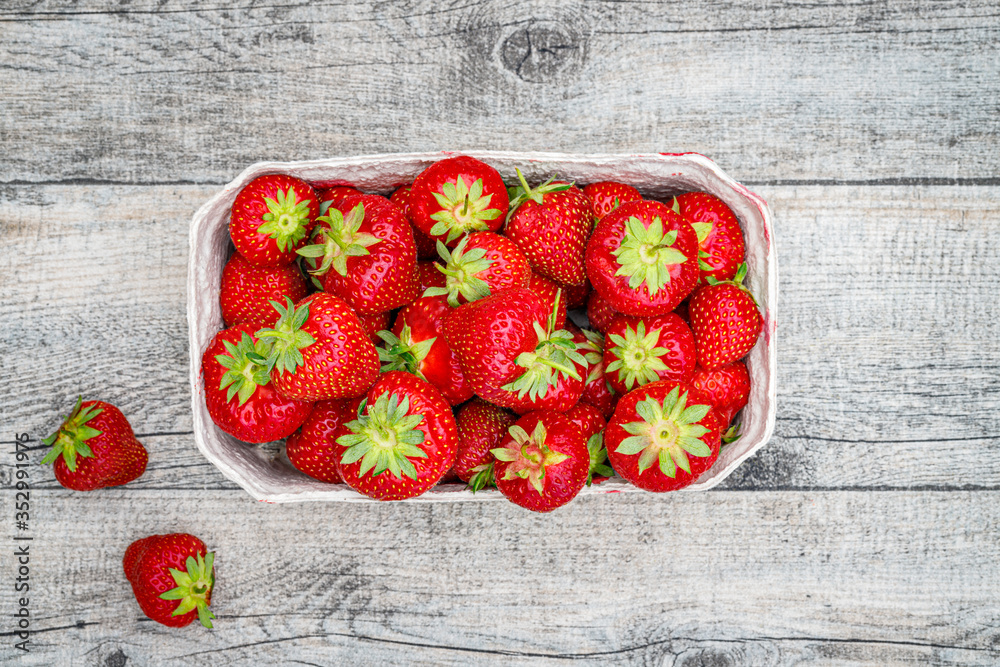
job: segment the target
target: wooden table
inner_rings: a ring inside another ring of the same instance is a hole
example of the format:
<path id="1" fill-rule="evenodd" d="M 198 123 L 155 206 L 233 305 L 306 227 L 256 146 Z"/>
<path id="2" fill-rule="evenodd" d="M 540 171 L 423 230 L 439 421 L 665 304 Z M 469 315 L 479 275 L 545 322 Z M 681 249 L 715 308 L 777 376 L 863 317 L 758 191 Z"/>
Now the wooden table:
<path id="1" fill-rule="evenodd" d="M 205 665 L 589 664 L 702 665 L 873 664 L 994 665 L 1000 663 L 1000 308 L 997 304 L 1000 243 L 1000 19 L 995 2 L 762 4 L 597 2 L 242 3 L 236 8 L 186 1 L 8 0 L 0 4 L 0 355 L 3 505 L 0 663 L 15 665 Z M 585 498 L 547 517 L 503 503 L 259 505 L 202 459 L 192 439 L 185 298 L 188 222 L 198 205 L 251 162 L 386 152 L 475 148 L 585 152 L 701 151 L 773 206 L 781 281 L 778 420 L 774 439 L 715 492 Z M 146 476 L 124 487 L 83 494 L 62 490 L 45 467 L 30 467 L 30 529 L 14 529 L 15 434 L 30 434 L 32 462 L 43 457 L 40 444 L 80 393 L 114 402 L 128 415 L 151 454 Z M 163 628 L 142 616 L 123 576 L 120 556 L 132 539 L 168 530 L 195 532 L 219 553 L 216 630 Z M 15 536 L 30 536 L 30 653 L 14 649 L 17 618 Z"/>

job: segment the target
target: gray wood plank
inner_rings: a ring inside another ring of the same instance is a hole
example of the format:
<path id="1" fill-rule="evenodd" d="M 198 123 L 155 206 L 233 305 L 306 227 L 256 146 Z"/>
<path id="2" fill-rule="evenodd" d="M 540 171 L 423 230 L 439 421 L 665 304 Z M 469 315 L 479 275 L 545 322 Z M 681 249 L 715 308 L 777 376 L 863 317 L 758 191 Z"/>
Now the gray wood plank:
<path id="1" fill-rule="evenodd" d="M 544 664 L 789 665 L 880 664 L 990 665 L 1000 661 L 998 578 L 1000 498 L 997 493 L 726 492 L 586 499 L 546 516 L 533 515 L 501 501 L 443 505 L 259 505 L 239 492 L 149 492 L 107 490 L 91 493 L 37 492 L 32 496 L 31 573 L 32 652 L 17 659 L 23 665 L 108 665 L 121 653 L 131 665 Z M 120 556 L 131 541 L 147 534 L 176 530 L 197 533 L 218 555 L 217 630 L 161 628 L 141 615 L 121 571 Z M 12 587 L 0 587 L 2 609 L 14 609 Z M 0 646 L 2 662 L 16 656 L 7 636 Z"/>
<path id="2" fill-rule="evenodd" d="M 0 66 L 0 182 L 103 181 L 135 183 L 226 182 L 244 165 L 262 159 L 299 159 L 379 152 L 474 148 L 608 152 L 695 151 L 708 154 L 742 180 L 761 183 L 790 181 L 963 182 L 997 183 L 1000 173 L 1000 84 L 994 55 L 1000 43 L 1000 16 L 992 0 L 928 3 L 839 2 L 738 4 L 711 1 L 686 3 L 438 1 L 209 5 L 188 0 L 107 2 L 4 2 Z"/>

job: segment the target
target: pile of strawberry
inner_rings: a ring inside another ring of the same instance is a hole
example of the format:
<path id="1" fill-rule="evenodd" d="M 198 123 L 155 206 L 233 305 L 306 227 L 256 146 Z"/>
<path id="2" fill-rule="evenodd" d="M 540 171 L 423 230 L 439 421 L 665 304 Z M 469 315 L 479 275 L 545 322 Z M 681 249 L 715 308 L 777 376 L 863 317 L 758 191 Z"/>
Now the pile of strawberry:
<path id="1" fill-rule="evenodd" d="M 225 325 L 204 353 L 202 363 L 208 411 L 219 428 L 250 444 L 287 438 L 286 453 L 293 466 L 316 480 L 345 484 L 374 499 L 406 499 L 456 477 L 477 490 L 494 483 L 509 500 L 534 511 L 549 511 L 571 500 L 584 486 L 616 473 L 642 489 L 665 492 L 689 485 L 715 462 L 733 416 L 747 403 L 751 381 L 742 360 L 757 341 L 762 322 L 755 300 L 740 283 L 745 274 L 743 238 L 736 215 L 719 199 L 706 193 L 684 193 L 665 203 L 646 200 L 630 185 L 605 181 L 580 187 L 552 179 L 532 188 L 518 170 L 519 183 L 508 189 L 493 166 L 463 155 L 436 162 L 389 198 L 343 186 L 320 188 L 288 175 L 266 175 L 253 180 L 238 194 L 231 211 L 230 234 L 236 250 L 223 271 L 220 298 Z M 589 328 L 581 329 L 567 317 L 567 310 L 586 309 Z"/>

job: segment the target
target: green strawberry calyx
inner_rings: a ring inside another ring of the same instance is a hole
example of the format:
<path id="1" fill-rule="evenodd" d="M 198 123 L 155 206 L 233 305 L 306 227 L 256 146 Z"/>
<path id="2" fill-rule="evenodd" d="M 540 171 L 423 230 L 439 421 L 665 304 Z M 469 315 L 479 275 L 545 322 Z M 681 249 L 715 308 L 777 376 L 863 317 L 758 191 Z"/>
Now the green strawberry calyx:
<path id="1" fill-rule="evenodd" d="M 311 260 L 314 267 L 308 272 L 314 276 L 324 275 L 332 269 L 342 276 L 346 276 L 348 271 L 347 264 L 348 257 L 366 256 L 370 254 L 368 248 L 380 242 L 379 238 L 369 233 L 359 231 L 365 219 L 364 204 L 358 203 L 345 217 L 339 209 L 331 208 L 327 215 L 318 218 L 320 224 L 313 233 L 313 240 L 318 242 L 296 250 L 298 254 Z"/>
<path id="2" fill-rule="evenodd" d="M 381 373 L 396 370 L 406 371 L 426 380 L 420 369 L 437 338 L 433 337 L 422 341 L 414 341 L 411 330 L 408 324 L 404 325 L 398 337 L 390 331 L 383 330 L 376 333 L 386 343 L 386 347 L 376 347 L 381 363 Z"/>
<path id="3" fill-rule="evenodd" d="M 430 230 L 430 235 L 438 238 L 445 237 L 447 244 L 469 232 L 489 229 L 488 222 L 500 217 L 501 211 L 497 208 L 489 208 L 493 194 L 483 194 L 483 178 L 475 180 L 471 185 L 466 184 L 462 177 L 458 176 L 455 183 L 447 182 L 442 185 L 441 191 L 432 193 L 441 209 L 429 216 L 435 223 Z"/>
<path id="4" fill-rule="evenodd" d="M 425 433 L 416 428 L 424 419 L 423 414 L 409 414 L 409 398 L 404 395 L 401 400 L 395 393 L 386 392 L 379 396 L 374 403 L 367 406 L 367 413 L 344 425 L 352 432 L 338 438 L 337 443 L 346 448 L 341 460 L 342 466 L 361 461 L 359 477 L 370 473 L 374 477 L 387 471 L 400 480 L 405 476 L 417 480 L 417 471 L 410 458 L 428 458 L 427 454 L 419 445 L 424 442 Z"/>
<path id="5" fill-rule="evenodd" d="M 471 471 L 472 472 L 468 484 L 468 488 L 474 493 L 489 486 L 495 486 L 494 467 L 494 463 L 488 463 L 473 467 Z"/>
<path id="6" fill-rule="evenodd" d="M 271 348 L 265 362 L 270 370 L 277 369 L 279 373 L 294 373 L 297 368 L 305 362 L 301 350 L 315 343 L 313 336 L 307 332 L 301 330 L 308 318 L 310 304 L 306 303 L 296 308 L 290 298 L 286 296 L 286 307 L 275 301 L 270 302 L 280 315 L 273 328 L 264 328 L 256 332 L 256 337 Z"/>
<path id="7" fill-rule="evenodd" d="M 709 222 L 695 221 L 688 220 L 692 227 L 696 233 L 699 245 L 698 263 L 701 270 L 710 272 L 713 268 L 705 262 L 703 258 L 707 258 L 711 255 L 703 249 L 704 243 L 713 228 L 713 223 Z M 679 202 L 676 196 L 672 199 L 671 208 L 676 214 L 681 215 L 681 211 Z"/>
<path id="8" fill-rule="evenodd" d="M 578 344 L 577 349 L 583 352 L 584 358 L 590 371 L 584 385 L 588 385 L 592 382 L 604 376 L 603 357 L 605 341 L 605 337 L 598 332 L 586 329 L 581 330 L 587 340 Z"/>
<path id="9" fill-rule="evenodd" d="M 650 295 L 654 295 L 670 283 L 670 266 L 684 263 L 687 258 L 682 252 L 673 247 L 677 237 L 677 230 L 664 232 L 663 223 L 660 217 L 656 216 L 647 228 L 637 216 L 632 216 L 626 222 L 624 235 L 618 248 L 612 252 L 619 266 L 615 275 L 627 277 L 629 288 L 635 290 L 645 283 Z"/>
<path id="10" fill-rule="evenodd" d="M 738 440 L 741 436 L 741 424 L 734 424 L 723 434 L 721 440 L 723 444 L 730 444 Z"/>
<path id="11" fill-rule="evenodd" d="M 286 193 L 278 189 L 275 200 L 268 197 L 263 198 L 268 210 L 262 217 L 265 222 L 258 227 L 258 232 L 275 240 L 280 251 L 284 252 L 306 236 L 308 226 L 310 221 L 309 210 L 310 199 L 299 200 L 294 189 L 291 185 Z"/>
<path id="12" fill-rule="evenodd" d="M 700 439 L 710 430 L 698 423 L 705 418 L 712 406 L 707 405 L 687 405 L 688 392 L 680 393 L 680 387 L 674 387 L 661 402 L 652 397 L 648 397 L 637 403 L 635 410 L 641 420 L 624 424 L 623 429 L 632 435 L 622 441 L 614 451 L 626 455 L 640 455 L 638 466 L 640 474 L 656 464 L 664 475 L 675 478 L 678 467 L 690 474 L 691 470 L 688 456 L 706 457 L 711 455 L 711 448 Z"/>
<path id="13" fill-rule="evenodd" d="M 611 333 L 607 338 L 615 345 L 609 349 L 618 357 L 604 368 L 606 373 L 617 371 L 619 380 L 630 390 L 637 384 L 642 385 L 659 380 L 658 372 L 667 371 L 668 367 L 661 358 L 669 352 L 668 348 L 658 347 L 661 329 L 655 329 L 646 334 L 644 321 L 640 321 L 635 329 L 626 326 L 623 336 Z"/>
<path id="14" fill-rule="evenodd" d="M 581 379 L 575 365 L 586 367 L 586 360 L 579 352 L 572 333 L 564 329 L 555 330 L 556 315 L 562 293 L 558 289 L 553 310 L 548 318 L 547 327 L 543 328 L 537 321 L 533 322 L 533 328 L 538 340 L 534 351 L 520 353 L 516 359 L 516 364 L 526 370 L 511 382 L 501 387 L 504 391 L 516 392 L 519 399 L 527 394 L 532 401 L 542 398 L 548 393 L 549 387 L 556 387 L 561 376 Z"/>
<path id="15" fill-rule="evenodd" d="M 47 465 L 54 463 L 61 455 L 67 467 L 71 472 L 75 472 L 77 467 L 77 457 L 95 457 L 86 441 L 99 435 L 103 432 L 86 424 L 104 411 L 96 405 L 91 405 L 86 408 L 82 408 L 82 396 L 79 396 L 74 408 L 70 415 L 65 418 L 63 423 L 57 431 L 43 440 L 44 444 L 53 447 L 40 462 Z"/>
<path id="16" fill-rule="evenodd" d="M 738 267 L 735 275 L 731 280 L 721 281 L 712 276 L 707 276 L 706 281 L 710 286 L 723 285 L 731 285 L 738 288 L 749 296 L 753 301 L 755 305 L 759 308 L 759 304 L 754 296 L 747 287 L 742 284 L 744 279 L 748 272 L 748 266 L 746 262 L 742 262 Z"/>
<path id="17" fill-rule="evenodd" d="M 437 241 L 437 250 L 440 256 L 446 263 L 445 265 L 435 264 L 436 268 L 446 276 L 446 287 L 428 287 L 422 296 L 435 296 L 446 295 L 450 306 L 455 307 L 459 306 L 459 294 L 469 302 L 490 296 L 489 285 L 477 275 L 488 270 L 493 265 L 494 261 L 486 258 L 486 248 L 474 248 L 466 252 L 466 247 L 469 237 L 465 236 L 451 252 L 441 241 Z"/>
<path id="18" fill-rule="evenodd" d="M 198 617 L 202 625 L 207 628 L 213 628 L 211 620 L 216 618 L 209 608 L 209 601 L 214 582 L 214 552 L 209 552 L 203 557 L 200 553 L 196 557 L 188 556 L 185 563 L 186 571 L 173 568 L 168 569 L 177 587 L 163 593 L 159 597 L 165 600 L 181 600 L 171 616 L 180 616 L 197 609 Z"/>
<path id="19" fill-rule="evenodd" d="M 530 436 L 523 428 L 515 424 L 508 429 L 513 442 L 505 447 L 490 449 L 496 460 L 511 463 L 506 468 L 503 479 L 511 480 L 516 477 L 528 480 L 532 486 L 541 496 L 544 492 L 544 480 L 547 467 L 557 465 L 571 457 L 560 452 L 554 451 L 546 445 L 547 432 L 543 423 L 539 420 Z"/>
<path id="20" fill-rule="evenodd" d="M 226 369 L 220 381 L 219 389 L 227 391 L 227 402 L 232 401 L 234 396 L 238 396 L 239 405 L 244 405 L 254 393 L 258 386 L 269 384 L 271 367 L 268 360 L 271 350 L 271 345 L 267 340 L 259 339 L 255 342 L 249 334 L 244 332 L 240 341 L 236 345 L 226 340 L 222 341 L 227 353 L 215 356 L 216 361 Z"/>
<path id="21" fill-rule="evenodd" d="M 544 195 L 569 190 L 574 183 L 554 182 L 556 175 L 552 176 L 536 188 L 532 189 L 519 169 L 515 169 L 519 181 L 519 185 L 508 188 L 509 198 L 509 210 L 506 220 L 509 221 L 519 207 L 528 201 L 533 201 L 541 206 L 544 200 Z"/>
<path id="22" fill-rule="evenodd" d="M 590 459 L 589 470 L 586 484 L 591 487 L 594 475 L 609 478 L 615 476 L 615 472 L 607 463 L 608 456 L 604 441 L 603 434 L 603 430 L 589 437 L 587 445 Z"/>

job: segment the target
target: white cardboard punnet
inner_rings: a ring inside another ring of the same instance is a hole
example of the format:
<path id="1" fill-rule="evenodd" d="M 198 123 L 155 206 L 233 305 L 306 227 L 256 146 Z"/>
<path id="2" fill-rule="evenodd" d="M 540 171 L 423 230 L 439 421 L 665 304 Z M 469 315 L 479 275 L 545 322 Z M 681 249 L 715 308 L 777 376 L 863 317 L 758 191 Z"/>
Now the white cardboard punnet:
<path id="1" fill-rule="evenodd" d="M 260 162 L 249 167 L 198 210 L 191 223 L 187 294 L 190 347 L 190 372 L 195 442 L 206 458 L 258 500 L 266 502 L 327 501 L 374 502 L 343 485 L 328 485 L 294 470 L 287 461 L 260 447 L 241 442 L 218 429 L 207 413 L 200 367 L 202 354 L 223 324 L 219 300 L 221 274 L 229 253 L 228 225 L 231 205 L 241 189 L 258 175 L 285 173 L 313 183 L 349 183 L 366 192 L 389 193 L 400 185 L 409 183 L 429 164 L 459 153 L 388 154 L 294 162 Z M 530 183 L 538 183 L 553 175 L 582 184 L 610 180 L 632 184 L 647 198 L 662 199 L 687 191 L 706 191 L 722 199 L 739 218 L 746 242 L 747 284 L 763 312 L 763 332 L 746 360 L 752 385 L 748 406 L 742 411 L 742 436 L 734 443 L 724 447 L 717 462 L 686 490 L 704 490 L 714 487 L 771 438 L 776 414 L 775 330 L 777 297 L 777 273 L 771 212 L 764 200 L 729 177 L 709 159 L 699 154 L 594 155 L 471 151 L 461 152 L 493 165 L 508 183 L 516 181 L 515 167 L 520 169 Z M 493 488 L 473 494 L 463 484 L 441 485 L 408 502 L 484 500 L 503 497 Z M 618 477 L 584 489 L 580 495 L 641 491 Z"/>

